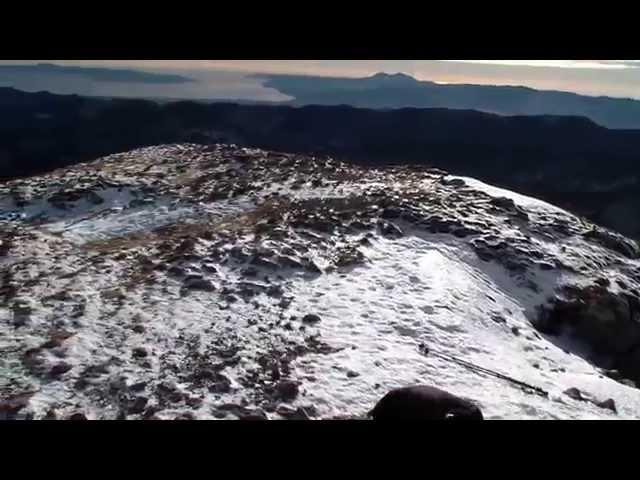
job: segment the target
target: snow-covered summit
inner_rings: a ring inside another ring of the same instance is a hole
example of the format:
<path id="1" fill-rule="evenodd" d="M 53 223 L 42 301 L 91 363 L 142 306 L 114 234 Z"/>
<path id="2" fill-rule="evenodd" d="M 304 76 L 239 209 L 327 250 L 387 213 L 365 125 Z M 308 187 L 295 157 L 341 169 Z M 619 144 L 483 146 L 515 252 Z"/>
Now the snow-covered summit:
<path id="1" fill-rule="evenodd" d="M 40 176 L 0 184 L 0 395 L 4 400 L 0 414 L 14 418 L 67 418 L 77 413 L 93 418 L 360 418 L 389 389 L 416 383 L 431 384 L 478 402 L 487 418 L 635 418 L 640 410 L 640 392 L 633 383 L 640 378 L 640 263 L 635 242 L 598 227 L 546 203 L 465 178 L 425 168 L 367 169 L 327 159 L 218 145 L 211 147 L 182 144 L 139 149 Z"/>

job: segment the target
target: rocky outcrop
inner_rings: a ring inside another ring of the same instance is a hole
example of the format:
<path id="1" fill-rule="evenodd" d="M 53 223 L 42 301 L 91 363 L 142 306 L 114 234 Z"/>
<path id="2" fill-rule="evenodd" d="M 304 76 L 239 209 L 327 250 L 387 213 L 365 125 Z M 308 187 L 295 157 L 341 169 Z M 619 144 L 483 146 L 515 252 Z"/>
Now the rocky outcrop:
<path id="1" fill-rule="evenodd" d="M 617 233 L 593 226 L 593 228 L 584 234 L 585 238 L 596 241 L 605 247 L 621 254 L 628 258 L 635 259 L 640 257 L 640 249 L 636 241 L 628 239 Z"/>
<path id="2" fill-rule="evenodd" d="M 626 377 L 640 382 L 640 299 L 631 293 L 614 293 L 605 286 L 597 284 L 586 288 L 566 287 L 561 295 L 554 299 L 549 306 L 542 308 L 539 315 L 532 324 L 542 333 L 554 335 L 566 333 L 586 343 L 594 353 L 592 360 L 605 366 L 617 369 Z"/>

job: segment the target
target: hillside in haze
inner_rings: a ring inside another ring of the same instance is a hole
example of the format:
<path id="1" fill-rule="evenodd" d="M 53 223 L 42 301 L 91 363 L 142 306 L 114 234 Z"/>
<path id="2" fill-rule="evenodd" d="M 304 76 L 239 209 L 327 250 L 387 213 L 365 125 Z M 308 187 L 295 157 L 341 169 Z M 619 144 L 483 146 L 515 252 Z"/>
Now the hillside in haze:
<path id="1" fill-rule="evenodd" d="M 265 85 L 295 98 L 291 103 L 299 105 L 349 105 L 358 107 L 382 109 L 407 107 L 469 109 L 505 115 L 559 115 L 584 116 L 604 126 L 611 128 L 640 128 L 640 101 L 629 99 L 586 96 L 567 92 L 535 90 L 527 87 L 448 84 L 442 84 L 426 81 L 419 81 L 408 75 L 379 73 L 373 76 L 364 78 L 339 78 L 285 75 L 259 75 L 266 80 Z"/>
<path id="2" fill-rule="evenodd" d="M 640 181 L 637 176 L 640 157 L 640 130 L 608 130 L 580 117 L 507 117 L 472 111 L 437 109 L 403 109 L 387 111 L 328 106 L 292 107 L 180 102 L 163 104 L 139 100 L 101 100 L 76 96 L 63 96 L 44 93 L 31 94 L 11 89 L 0 89 L 0 108 L 4 113 L 0 118 L 0 172 L 4 178 L 44 172 L 60 167 L 139 147 L 185 141 L 206 144 L 221 142 L 285 151 L 320 154 L 368 165 L 405 164 L 442 168 L 454 174 L 471 176 L 547 200 L 630 236 L 640 237 L 640 222 L 636 214 L 640 205 Z"/>
<path id="3" fill-rule="evenodd" d="M 169 74 L 152 73 L 128 69 L 121 69 L 86 67 L 64 66 L 47 63 L 41 63 L 34 65 L 0 65 L 0 76 L 6 80 L 6 77 L 35 76 L 39 77 L 46 76 L 55 76 L 72 77 L 77 76 L 84 77 L 91 80 L 103 82 L 150 83 L 186 83 L 193 80 L 184 76 Z"/>
<path id="4" fill-rule="evenodd" d="M 35 93 L 44 91 L 60 95 L 79 95 L 95 97 L 144 99 L 158 101 L 192 100 L 207 103 L 214 101 L 276 102 L 287 101 L 292 98 L 272 89 L 264 87 L 261 80 L 248 76 L 243 73 L 201 69 L 168 69 L 148 70 L 83 67 L 52 64 L 24 65 L 3 64 L 0 60 L 0 87 L 8 87 Z"/>

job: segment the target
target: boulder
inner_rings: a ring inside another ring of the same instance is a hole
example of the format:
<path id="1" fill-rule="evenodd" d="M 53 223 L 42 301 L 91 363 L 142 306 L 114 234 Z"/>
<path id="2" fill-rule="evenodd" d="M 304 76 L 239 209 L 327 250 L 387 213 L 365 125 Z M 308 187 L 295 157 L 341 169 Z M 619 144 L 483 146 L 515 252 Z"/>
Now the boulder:
<path id="1" fill-rule="evenodd" d="M 281 399 L 285 401 L 290 401 L 295 400 L 299 393 L 299 387 L 297 382 L 289 380 L 282 380 L 276 384 L 275 389 L 276 396 Z"/>
<path id="2" fill-rule="evenodd" d="M 592 360 L 597 363 L 605 363 L 611 360 L 622 376 L 636 380 L 640 379 L 640 301 L 633 295 L 612 292 L 602 285 L 594 285 L 584 288 L 565 288 L 563 297 L 556 297 L 550 305 L 542 309 L 533 323 L 534 327 L 543 333 L 557 335 L 565 332 L 587 344 L 596 355 Z"/>
<path id="3" fill-rule="evenodd" d="M 308 324 L 316 324 L 320 322 L 321 320 L 320 316 L 316 314 L 307 314 L 302 318 L 302 322 Z"/>
<path id="4" fill-rule="evenodd" d="M 28 392 L 7 397 L 7 398 L 0 400 L 0 419 L 10 419 L 22 409 L 28 406 L 30 398 L 33 396 L 34 392 Z"/>
<path id="5" fill-rule="evenodd" d="M 600 402 L 598 402 L 595 404 L 601 408 L 610 410 L 615 413 L 617 413 L 617 408 L 614 400 L 612 399 L 608 399 Z"/>
<path id="6" fill-rule="evenodd" d="M 588 401 L 588 397 L 587 397 L 577 388 L 573 387 L 564 391 L 563 393 L 569 397 L 575 400 L 580 401 Z"/>
<path id="7" fill-rule="evenodd" d="M 566 289 L 566 299 L 556 298 L 553 303 L 551 308 L 541 315 L 541 321 L 536 326 L 544 325 L 554 329 L 558 328 L 571 331 L 574 335 L 587 342 L 597 353 L 618 355 L 630 352 L 633 347 L 640 344 L 640 311 L 632 308 L 637 302 L 630 296 L 614 293 L 599 285 L 595 285 L 581 289 Z"/>
<path id="8" fill-rule="evenodd" d="M 65 362 L 59 362 L 52 366 L 52 367 L 49 372 L 50 377 L 54 377 L 55 378 L 59 377 L 67 372 L 72 369 L 72 365 L 69 364 Z"/>
<path id="9" fill-rule="evenodd" d="M 384 221 L 380 221 L 378 224 L 381 234 L 386 237 L 394 238 L 398 238 L 404 236 L 403 231 L 399 227 L 394 224 L 390 222 Z"/>
<path id="10" fill-rule="evenodd" d="M 209 291 L 215 291 L 215 286 L 209 279 L 199 278 L 195 278 L 191 278 L 184 281 L 183 286 L 188 289 L 194 290 Z"/>

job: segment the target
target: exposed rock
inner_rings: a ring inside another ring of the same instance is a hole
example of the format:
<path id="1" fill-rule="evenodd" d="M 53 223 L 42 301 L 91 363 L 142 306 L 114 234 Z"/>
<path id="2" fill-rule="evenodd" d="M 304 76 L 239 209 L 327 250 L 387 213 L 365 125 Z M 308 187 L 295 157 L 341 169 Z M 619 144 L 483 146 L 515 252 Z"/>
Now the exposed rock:
<path id="1" fill-rule="evenodd" d="M 13 303 L 11 307 L 13 314 L 12 323 L 14 327 L 19 328 L 24 326 L 28 324 L 30 320 L 32 314 L 34 310 L 33 304 L 30 300 L 26 299 L 16 299 Z"/>
<path id="2" fill-rule="evenodd" d="M 189 412 L 184 412 L 175 417 L 174 420 L 183 421 L 192 421 L 196 419 L 196 418 L 193 413 Z"/>
<path id="3" fill-rule="evenodd" d="M 464 180 L 460 178 L 456 178 L 444 177 L 440 179 L 440 183 L 444 185 L 456 187 L 464 187 L 466 184 Z"/>
<path id="4" fill-rule="evenodd" d="M 143 347 L 135 347 L 132 352 L 132 356 L 135 358 L 145 358 L 149 355 L 148 354 L 147 350 Z"/>
<path id="5" fill-rule="evenodd" d="M 387 237 L 396 238 L 402 237 L 404 234 L 402 230 L 397 226 L 390 222 L 383 221 L 379 222 L 379 226 L 381 234 Z"/>
<path id="6" fill-rule="evenodd" d="M 291 401 L 295 399 L 298 395 L 299 391 L 299 387 L 297 382 L 289 380 L 282 380 L 276 384 L 276 393 L 278 397 L 286 401 Z"/>
<path id="7" fill-rule="evenodd" d="M 596 241 L 605 247 L 623 255 L 628 258 L 635 259 L 640 257 L 640 249 L 635 241 L 626 238 L 616 233 L 594 226 L 591 230 L 584 234 L 585 238 L 591 239 Z"/>
<path id="8" fill-rule="evenodd" d="M 303 269 L 304 267 L 302 263 L 294 258 L 290 256 L 282 255 L 284 256 L 279 256 L 277 260 L 279 265 L 286 268 L 299 269 Z"/>
<path id="9" fill-rule="evenodd" d="M 58 377 L 64 374 L 73 368 L 72 365 L 69 364 L 65 362 L 60 362 L 52 366 L 49 373 L 51 377 Z"/>
<path id="10" fill-rule="evenodd" d="M 349 228 L 353 231 L 360 231 L 367 230 L 371 228 L 371 225 L 360 220 L 354 220 L 348 224 Z"/>
<path id="11" fill-rule="evenodd" d="M 241 272 L 243 276 L 250 277 L 255 277 L 258 273 L 257 269 L 253 267 L 248 267 L 244 269 Z"/>
<path id="12" fill-rule="evenodd" d="M 390 220 L 399 218 L 402 215 L 403 211 L 402 209 L 395 207 L 386 207 L 382 212 L 380 216 L 384 219 Z"/>
<path id="13" fill-rule="evenodd" d="M 194 408 L 200 408 L 204 402 L 202 397 L 191 396 L 187 398 L 186 398 L 185 402 L 189 407 Z"/>
<path id="14" fill-rule="evenodd" d="M 214 373 L 211 379 L 214 383 L 208 387 L 210 392 L 215 393 L 227 393 L 231 391 L 231 382 L 229 378 L 222 374 L 218 373 Z"/>
<path id="15" fill-rule="evenodd" d="M 158 397 L 164 400 L 168 401 L 172 403 L 178 403 L 184 400 L 185 396 L 177 387 L 176 385 L 171 382 L 164 381 L 157 385 L 156 389 L 156 393 Z"/>
<path id="16" fill-rule="evenodd" d="M 218 273 L 218 269 L 215 264 L 209 263 L 204 263 L 203 265 L 202 263 L 202 268 L 205 272 L 213 274 L 217 274 Z"/>
<path id="17" fill-rule="evenodd" d="M 99 205 L 104 203 L 104 199 L 94 191 L 89 191 L 86 196 L 88 201 L 91 203 L 95 205 Z"/>
<path id="18" fill-rule="evenodd" d="M 464 238 L 471 235 L 476 235 L 480 233 L 480 232 L 472 228 L 466 227 L 460 227 L 453 230 L 453 235 L 459 238 Z"/>
<path id="19" fill-rule="evenodd" d="M 183 282 L 184 287 L 192 290 L 211 291 L 215 291 L 215 286 L 210 280 L 202 278 L 190 278 L 192 279 L 187 279 Z"/>
<path id="20" fill-rule="evenodd" d="M 319 274 L 323 273 L 321 269 L 318 266 L 313 260 L 306 260 L 304 264 L 304 266 L 305 270 L 311 273 L 318 274 Z"/>
<path id="21" fill-rule="evenodd" d="M 635 386 L 640 382 L 640 345 L 636 345 L 627 352 L 615 357 L 615 365 L 617 369 L 632 381 L 630 385 Z"/>
<path id="22" fill-rule="evenodd" d="M 53 409 L 49 409 L 43 419 L 46 420 L 57 420 L 58 418 L 58 416 L 55 410 Z"/>
<path id="23" fill-rule="evenodd" d="M 301 407 L 297 408 L 292 408 L 285 405 L 281 405 L 276 409 L 276 413 L 282 417 L 288 420 L 311 420 L 311 417 L 307 410 Z"/>
<path id="24" fill-rule="evenodd" d="M 131 403 L 127 411 L 132 414 L 138 414 L 143 412 L 146 407 L 148 402 L 148 398 L 143 396 L 137 396 Z"/>
<path id="25" fill-rule="evenodd" d="M 147 382 L 140 382 L 133 384 L 129 387 L 130 391 L 138 393 L 144 391 L 147 385 Z"/>
<path id="26" fill-rule="evenodd" d="M 284 293 L 282 286 L 278 285 L 271 285 L 266 288 L 266 292 L 268 296 L 280 298 Z"/>
<path id="27" fill-rule="evenodd" d="M 307 314 L 302 318 L 302 322 L 308 324 L 316 324 L 320 322 L 321 322 L 321 318 L 319 315 L 315 314 Z"/>
<path id="28" fill-rule="evenodd" d="M 612 357 L 619 371 L 632 379 L 640 379 L 640 311 L 636 297 L 614 293 L 599 284 L 584 288 L 565 288 L 565 298 L 556 298 L 548 308 L 542 309 L 538 317 L 532 324 L 543 333 L 556 335 L 566 331 L 589 345 L 596 354 Z"/>
<path id="29" fill-rule="evenodd" d="M 166 271 L 170 274 L 177 277 L 182 277 L 186 275 L 187 274 L 185 269 L 184 268 L 180 266 L 175 265 L 171 267 Z"/>
<path id="30" fill-rule="evenodd" d="M 564 391 L 563 393 L 569 397 L 575 400 L 580 401 L 588 401 L 588 398 L 584 396 L 584 394 L 577 388 L 573 387 Z"/>
<path id="31" fill-rule="evenodd" d="M 551 270 L 555 269 L 555 265 L 551 264 L 553 263 L 545 262 L 536 262 L 536 265 L 542 270 Z"/>
<path id="32" fill-rule="evenodd" d="M 517 206 L 513 200 L 509 198 L 501 197 L 494 197 L 490 199 L 490 203 L 499 209 L 502 210 L 523 220 L 528 220 L 528 215 L 521 207 Z"/>
<path id="33" fill-rule="evenodd" d="M 27 392 L 11 396 L 7 398 L 0 400 L 0 420 L 5 419 L 12 419 L 14 415 L 21 411 L 23 409 L 28 406 L 30 398 L 32 397 L 35 392 Z"/>
<path id="34" fill-rule="evenodd" d="M 59 330 L 51 333 L 51 338 L 40 346 L 39 348 L 44 349 L 52 349 L 56 348 L 61 347 L 64 341 L 72 336 L 72 334 L 63 330 Z"/>
<path id="35" fill-rule="evenodd" d="M 68 420 L 75 421 L 86 421 L 89 419 L 82 413 L 74 413 L 68 417 Z"/>
<path id="36" fill-rule="evenodd" d="M 251 260 L 251 264 L 259 267 L 273 270 L 277 270 L 280 266 L 279 264 L 272 260 L 257 255 Z"/>
<path id="37" fill-rule="evenodd" d="M 596 403 L 596 405 L 602 408 L 610 410 L 615 413 L 617 413 L 617 408 L 614 400 L 612 399 L 609 399 Z"/>
<path id="38" fill-rule="evenodd" d="M 266 414 L 263 410 L 258 408 L 258 409 L 246 411 L 238 415 L 239 420 L 248 421 L 265 421 L 269 419 Z"/>
<path id="39" fill-rule="evenodd" d="M 134 326 L 133 324 L 132 330 L 133 332 L 138 333 L 140 334 L 145 333 L 146 330 L 144 326 L 140 324 L 135 324 Z"/>

